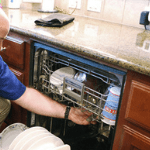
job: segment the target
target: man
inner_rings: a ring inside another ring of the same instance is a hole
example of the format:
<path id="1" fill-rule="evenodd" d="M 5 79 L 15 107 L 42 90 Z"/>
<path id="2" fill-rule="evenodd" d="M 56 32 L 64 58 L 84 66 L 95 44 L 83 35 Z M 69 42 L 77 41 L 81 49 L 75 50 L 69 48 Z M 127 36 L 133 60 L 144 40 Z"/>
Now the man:
<path id="1" fill-rule="evenodd" d="M 30 111 L 41 115 L 59 118 L 64 118 L 66 113 L 66 117 L 70 120 L 78 124 L 85 125 L 87 125 L 91 123 L 85 120 L 92 114 L 87 111 L 83 112 L 82 113 L 79 109 L 72 107 L 71 106 L 70 113 L 68 107 L 55 101 L 36 90 L 32 88 L 26 87 L 19 81 L 16 77 L 9 69 L 6 63 L 2 60 L 1 55 L 0 57 L 0 96 L 14 101 L 17 104 L 26 109 Z M 7 35 L 9 31 L 9 23 L 8 19 L 6 15 L 2 9 L 0 9 L 0 49 L 2 49 L 2 43 L 4 39 Z"/>

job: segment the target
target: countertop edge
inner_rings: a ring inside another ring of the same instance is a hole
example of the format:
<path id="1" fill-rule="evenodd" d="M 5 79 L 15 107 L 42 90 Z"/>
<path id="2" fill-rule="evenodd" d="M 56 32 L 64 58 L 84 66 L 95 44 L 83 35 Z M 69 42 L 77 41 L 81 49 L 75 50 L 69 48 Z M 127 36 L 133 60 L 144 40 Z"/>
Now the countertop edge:
<path id="1" fill-rule="evenodd" d="M 95 58 L 101 61 L 115 65 L 124 69 L 130 70 L 143 74 L 150 76 L 150 70 L 149 68 L 145 68 L 140 65 L 135 64 L 131 62 L 127 61 L 123 59 L 119 59 L 115 57 L 114 57 L 108 53 L 104 53 L 101 51 L 96 52 L 96 50 L 95 49 L 95 53 L 90 53 L 90 48 L 79 46 L 75 44 L 71 43 L 70 43 L 53 38 L 52 37 L 44 36 L 41 34 L 37 34 L 34 32 L 30 30 L 27 30 L 13 26 L 10 26 L 10 31 L 15 32 L 22 35 L 29 36 L 31 38 L 39 40 L 52 44 L 52 45 L 67 49 L 73 52 L 75 52 L 83 54 L 83 55 L 92 57 L 93 59 Z"/>

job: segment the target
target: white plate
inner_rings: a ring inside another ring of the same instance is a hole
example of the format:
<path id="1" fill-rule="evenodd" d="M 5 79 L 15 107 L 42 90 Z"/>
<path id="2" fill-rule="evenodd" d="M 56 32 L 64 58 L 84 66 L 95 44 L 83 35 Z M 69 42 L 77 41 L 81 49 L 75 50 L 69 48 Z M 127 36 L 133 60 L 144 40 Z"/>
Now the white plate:
<path id="1" fill-rule="evenodd" d="M 47 130 L 45 128 L 38 126 L 34 127 L 32 127 L 27 129 L 18 135 L 13 141 L 9 147 L 9 150 L 13 150 L 16 144 L 26 135 L 32 132 L 39 130 Z"/>
<path id="2" fill-rule="evenodd" d="M 63 80 L 65 77 L 72 78 L 73 78 L 75 74 L 75 70 L 70 67 L 64 67 L 59 69 L 55 71 L 54 71 L 50 77 L 51 88 L 54 89 L 55 89 L 56 86 L 60 94 L 62 94 L 63 84 Z"/>
<path id="3" fill-rule="evenodd" d="M 21 139 L 17 142 L 12 150 L 20 150 L 20 147 L 29 139 L 36 135 L 43 133 L 47 133 L 49 132 L 45 129 L 46 130 L 38 130 L 32 131 L 28 133 L 21 137 Z"/>
<path id="4" fill-rule="evenodd" d="M 62 145 L 64 145 L 63 141 L 59 138 L 55 136 L 47 136 L 49 137 L 45 137 L 43 138 L 38 140 L 30 146 L 27 150 L 52 150 L 54 148 L 58 147 Z"/>
<path id="5" fill-rule="evenodd" d="M 4 150 L 8 150 L 9 146 L 15 138 L 16 137 L 22 132 L 28 128 L 27 126 L 21 123 L 15 123 L 8 126 L 8 127 L 4 129 L 0 135 L 0 149 Z"/>
<path id="6" fill-rule="evenodd" d="M 22 146 L 18 149 L 21 150 L 27 150 L 27 148 L 28 148 L 36 141 L 42 138 L 49 136 L 53 136 L 50 132 L 48 133 L 41 133 L 37 135 L 35 135 L 30 138 L 22 143 Z"/>
<path id="7" fill-rule="evenodd" d="M 71 150 L 70 146 L 67 144 L 60 146 L 53 149 L 54 150 Z"/>

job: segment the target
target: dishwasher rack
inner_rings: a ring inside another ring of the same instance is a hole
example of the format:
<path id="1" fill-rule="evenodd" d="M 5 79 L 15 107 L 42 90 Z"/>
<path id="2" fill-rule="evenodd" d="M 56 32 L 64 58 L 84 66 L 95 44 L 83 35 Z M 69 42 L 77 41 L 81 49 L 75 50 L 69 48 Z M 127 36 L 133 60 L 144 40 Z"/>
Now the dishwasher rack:
<path id="1" fill-rule="evenodd" d="M 87 64 L 88 63 L 82 62 L 80 60 L 73 57 L 67 57 L 66 55 L 62 55 L 42 48 L 37 48 L 37 49 L 34 56 L 34 63 L 33 84 L 34 88 L 37 89 L 47 95 L 50 96 L 55 100 L 59 102 L 64 103 L 67 105 L 71 105 L 72 106 L 81 108 L 82 111 L 88 111 L 93 113 L 93 115 L 89 118 L 87 119 L 90 121 L 94 121 L 101 122 L 101 119 L 103 119 L 102 111 L 106 111 L 104 109 L 103 110 L 110 87 L 114 87 L 115 86 L 120 87 L 122 83 L 120 81 L 116 74 L 114 74 L 114 72 L 107 71 L 107 68 L 104 70 L 95 66 L 91 65 L 92 61 Z M 75 70 L 75 73 L 81 72 L 84 73 L 93 84 L 93 86 L 91 87 L 86 86 L 86 81 L 85 83 L 80 82 L 73 78 L 63 77 L 62 94 L 58 89 L 58 87 L 50 82 L 50 77 L 54 72 L 63 67 L 70 67 Z M 115 101 L 112 102 L 116 103 Z"/>

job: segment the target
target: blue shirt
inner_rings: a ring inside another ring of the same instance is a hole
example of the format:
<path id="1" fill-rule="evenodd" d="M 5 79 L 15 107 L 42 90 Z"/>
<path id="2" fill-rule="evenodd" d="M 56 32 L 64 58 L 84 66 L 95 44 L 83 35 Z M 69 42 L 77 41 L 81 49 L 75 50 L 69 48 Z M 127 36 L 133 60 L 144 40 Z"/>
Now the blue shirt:
<path id="1" fill-rule="evenodd" d="M 21 83 L 9 68 L 7 64 L 3 61 L 2 57 L 0 55 L 0 96 L 7 99 L 11 100 L 15 100 L 22 96 L 22 95 L 25 91 L 26 90 L 26 86 Z"/>

